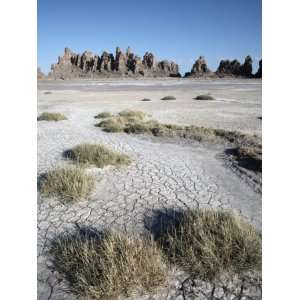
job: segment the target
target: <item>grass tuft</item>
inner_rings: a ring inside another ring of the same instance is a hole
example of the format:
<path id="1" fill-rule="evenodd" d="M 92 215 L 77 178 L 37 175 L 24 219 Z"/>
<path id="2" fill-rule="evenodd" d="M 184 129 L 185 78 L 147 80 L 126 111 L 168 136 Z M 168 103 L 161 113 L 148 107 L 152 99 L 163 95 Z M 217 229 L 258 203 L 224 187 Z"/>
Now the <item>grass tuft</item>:
<path id="1" fill-rule="evenodd" d="M 93 118 L 97 118 L 95 119 L 107 118 L 112 117 L 112 114 L 109 112 L 103 112 L 101 113 L 100 113 Z"/>
<path id="2" fill-rule="evenodd" d="M 101 232 L 93 228 L 82 228 L 78 227 L 74 233 L 65 233 L 57 238 L 51 243 L 50 251 L 54 267 L 69 283 L 70 291 L 87 299 L 115 299 L 122 295 L 126 297 L 135 292 L 152 292 L 166 280 L 167 270 L 162 258 L 161 252 L 152 240 L 127 235 L 111 231 Z"/>
<path id="3" fill-rule="evenodd" d="M 66 156 L 79 163 L 88 164 L 94 165 L 100 168 L 109 165 L 113 165 L 117 166 L 126 165 L 130 164 L 130 159 L 127 155 L 119 153 L 108 148 L 102 145 L 94 144 L 81 144 L 66 152 Z"/>
<path id="4" fill-rule="evenodd" d="M 194 100 L 215 100 L 215 98 L 208 94 L 201 94 L 203 95 L 199 95 L 194 98 Z"/>
<path id="5" fill-rule="evenodd" d="M 130 133 L 135 134 L 139 134 L 150 133 L 151 129 L 147 123 L 145 122 L 135 121 L 137 122 L 133 122 L 126 124 L 126 125 L 124 129 L 125 132 L 129 134 Z"/>
<path id="6" fill-rule="evenodd" d="M 109 118 L 104 120 L 94 126 L 101 127 L 102 127 L 104 131 L 109 132 L 115 133 L 118 132 L 123 132 L 124 128 L 123 129 L 123 124 L 117 118 L 113 117 L 114 118 Z"/>
<path id="7" fill-rule="evenodd" d="M 83 169 L 77 167 L 73 168 L 64 168 L 52 170 L 45 174 L 41 176 L 39 184 L 40 192 L 44 195 L 50 197 L 57 197 L 63 200 L 68 201 L 78 201 L 87 198 L 91 192 L 94 187 L 95 181 L 94 177 L 85 173 Z"/>
<path id="8" fill-rule="evenodd" d="M 160 99 L 162 100 L 176 100 L 176 97 L 172 96 L 166 96 L 162 98 Z"/>
<path id="9" fill-rule="evenodd" d="M 208 210 L 196 210 L 183 213 L 160 235 L 159 240 L 166 254 L 172 262 L 180 266 L 194 277 L 206 280 L 211 280 L 225 273 L 242 275 L 250 271 L 260 270 L 261 266 L 261 238 L 253 226 L 245 222 L 237 216 L 229 212 Z"/>
<path id="10" fill-rule="evenodd" d="M 56 121 L 67 120 L 67 119 L 63 114 L 59 113 L 52 113 L 44 112 L 38 116 L 37 120 L 40 121 Z"/>
<path id="11" fill-rule="evenodd" d="M 125 110 L 124 110 L 120 112 L 119 111 L 119 116 L 127 118 L 135 118 L 141 120 L 143 120 L 145 118 L 146 114 L 142 111 Z"/>
<path id="12" fill-rule="evenodd" d="M 95 126 L 100 127 L 102 127 L 104 131 L 109 132 L 121 132 L 125 131 L 125 128 L 131 124 L 141 124 L 146 116 L 145 112 L 139 111 L 123 110 L 117 115 L 106 119 L 95 125 Z"/>

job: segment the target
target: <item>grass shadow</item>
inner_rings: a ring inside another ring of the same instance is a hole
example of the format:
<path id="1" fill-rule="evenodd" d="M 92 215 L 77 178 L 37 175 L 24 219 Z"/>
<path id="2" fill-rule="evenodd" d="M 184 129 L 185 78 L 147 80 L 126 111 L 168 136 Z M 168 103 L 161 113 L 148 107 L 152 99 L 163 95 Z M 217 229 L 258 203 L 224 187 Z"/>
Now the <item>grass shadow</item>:
<path id="1" fill-rule="evenodd" d="M 155 240 L 159 240 L 161 236 L 167 232 L 171 228 L 179 224 L 182 219 L 184 215 L 184 210 L 182 210 L 171 208 L 168 208 L 164 209 L 159 209 L 153 210 L 151 215 L 149 216 L 145 216 L 144 221 L 144 226 L 145 228 L 151 236 L 153 236 Z"/>
<path id="2" fill-rule="evenodd" d="M 257 172 L 262 172 L 262 160 L 254 156 L 247 155 L 243 156 L 240 155 L 238 149 L 239 148 L 230 148 L 225 150 L 225 154 L 229 156 L 233 156 L 239 167 L 252 171 Z"/>

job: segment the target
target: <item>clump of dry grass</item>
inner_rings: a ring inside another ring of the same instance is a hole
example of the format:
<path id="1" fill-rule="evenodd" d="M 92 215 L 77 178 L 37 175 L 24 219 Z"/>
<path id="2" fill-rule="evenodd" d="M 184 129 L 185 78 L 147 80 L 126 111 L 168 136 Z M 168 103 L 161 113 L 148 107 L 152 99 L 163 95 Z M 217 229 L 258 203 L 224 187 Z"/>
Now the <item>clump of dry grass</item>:
<path id="1" fill-rule="evenodd" d="M 201 94 L 203 95 L 199 95 L 194 98 L 194 100 L 215 100 L 215 98 L 208 94 Z"/>
<path id="2" fill-rule="evenodd" d="M 119 114 L 106 119 L 95 125 L 98 127 L 102 127 L 104 131 L 109 132 L 120 132 L 124 131 L 126 130 L 124 129 L 133 124 L 141 124 L 143 123 L 146 116 L 145 112 L 140 111 L 124 110 L 119 113 Z"/>
<path id="3" fill-rule="evenodd" d="M 102 145 L 96 144 L 81 144 L 66 152 L 66 157 L 70 158 L 79 163 L 86 164 L 91 164 L 101 168 L 108 165 L 113 165 L 117 166 L 126 165 L 130 164 L 130 159 L 127 155 L 119 153 L 108 148 Z"/>
<path id="4" fill-rule="evenodd" d="M 133 292 L 137 293 L 142 292 L 152 292 L 157 287 L 166 281 L 167 269 L 162 258 L 161 251 L 152 240 L 127 235 L 115 232 L 100 232 L 92 228 L 79 228 L 73 234 L 66 233 L 60 236 L 52 242 L 50 250 L 54 267 L 69 283 L 70 291 L 87 299 L 115 299 L 121 296 L 130 296 Z"/>
<path id="5" fill-rule="evenodd" d="M 59 113 L 52 113 L 44 112 L 38 116 L 37 120 L 40 121 L 56 121 L 67 120 L 67 119 L 63 114 Z"/>
<path id="6" fill-rule="evenodd" d="M 166 96 L 162 98 L 160 99 L 162 100 L 176 100 L 176 97 L 172 96 Z"/>
<path id="7" fill-rule="evenodd" d="M 123 132 L 124 128 L 123 129 L 123 125 L 121 121 L 114 117 L 110 118 L 108 118 L 95 125 L 96 126 L 98 127 L 102 127 L 104 131 L 109 132 L 115 133 L 118 132 Z"/>
<path id="8" fill-rule="evenodd" d="M 260 270 L 261 266 L 261 238 L 253 226 L 245 222 L 237 216 L 229 212 L 208 210 L 196 210 L 184 213 L 161 234 L 159 240 L 166 254 L 172 262 L 179 265 L 193 276 L 197 278 L 212 280 L 218 276 L 226 273 L 242 275 L 250 271 Z"/>
<path id="9" fill-rule="evenodd" d="M 95 119 L 107 118 L 112 117 L 112 114 L 109 112 L 103 112 L 101 113 L 100 113 L 93 118 L 97 118 Z"/>
<path id="10" fill-rule="evenodd" d="M 124 131 L 129 134 L 131 133 L 134 134 L 138 134 L 151 133 L 152 129 L 153 128 L 152 123 L 148 122 L 139 121 L 135 121 L 133 122 L 127 123 L 124 128 Z"/>
<path id="11" fill-rule="evenodd" d="M 141 120 L 143 120 L 145 118 L 146 114 L 142 111 L 126 110 L 122 110 L 124 111 L 119 112 L 119 116 L 127 118 L 135 118 Z"/>
<path id="12" fill-rule="evenodd" d="M 41 176 L 39 185 L 41 194 L 52 197 L 54 196 L 66 201 L 78 201 L 87 198 L 91 192 L 94 187 L 95 181 L 94 177 L 85 173 L 83 169 L 76 167 L 72 168 L 64 168 L 52 170 L 45 174 Z"/>

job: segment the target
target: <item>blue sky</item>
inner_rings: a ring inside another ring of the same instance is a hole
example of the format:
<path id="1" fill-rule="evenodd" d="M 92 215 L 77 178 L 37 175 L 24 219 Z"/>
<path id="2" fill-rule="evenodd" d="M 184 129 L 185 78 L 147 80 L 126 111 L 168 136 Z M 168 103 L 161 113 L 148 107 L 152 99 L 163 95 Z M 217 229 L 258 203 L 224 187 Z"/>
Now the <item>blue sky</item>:
<path id="1" fill-rule="evenodd" d="M 84 1 L 70 0 L 38 0 L 38 65 L 46 74 L 50 69 L 50 65 L 56 62 L 58 56 L 62 55 L 65 47 L 69 47 L 75 52 L 81 53 L 85 50 L 90 50 L 98 54 L 105 50 L 114 53 L 117 45 L 125 50 L 129 45 L 133 52 L 141 56 L 147 51 L 151 51 L 158 59 L 170 59 L 175 61 L 179 64 L 181 73 L 189 71 L 193 63 L 200 55 L 204 55 L 210 68 L 215 71 L 220 60 L 226 58 L 231 59 L 236 58 L 243 62 L 245 55 L 251 55 L 254 61 L 254 68 L 257 69 L 257 61 L 261 56 L 261 0 L 153 0 L 149 1 L 139 0 L 104 0 L 88 0 Z"/>

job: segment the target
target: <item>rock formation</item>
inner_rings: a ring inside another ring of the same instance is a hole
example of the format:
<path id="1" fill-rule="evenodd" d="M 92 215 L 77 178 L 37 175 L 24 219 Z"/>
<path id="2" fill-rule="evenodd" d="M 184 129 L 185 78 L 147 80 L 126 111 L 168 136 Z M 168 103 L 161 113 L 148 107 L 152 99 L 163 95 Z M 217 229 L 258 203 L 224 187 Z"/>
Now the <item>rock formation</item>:
<path id="1" fill-rule="evenodd" d="M 200 56 L 195 62 L 190 72 L 185 73 L 185 77 L 198 78 L 202 77 L 207 78 L 214 78 L 218 77 L 221 78 L 225 77 L 242 78 L 261 78 L 262 75 L 261 70 L 261 60 L 259 63 L 259 68 L 256 74 L 252 75 L 252 62 L 253 64 L 252 58 L 248 55 L 245 59 L 242 65 L 237 59 L 231 60 L 221 60 L 221 61 L 216 72 L 210 71 L 208 67 L 204 57 Z"/>
<path id="2" fill-rule="evenodd" d="M 38 66 L 37 71 L 37 78 L 38 80 L 43 79 L 45 79 L 46 76 L 45 75 Z"/>
<path id="3" fill-rule="evenodd" d="M 262 78 L 262 60 L 259 61 L 259 66 L 258 70 L 255 74 L 254 77 L 257 78 Z"/>
<path id="4" fill-rule="evenodd" d="M 252 59 L 248 54 L 245 59 L 244 63 L 242 65 L 239 61 L 235 59 L 231 61 L 229 60 L 221 60 L 221 61 L 217 70 L 216 73 L 219 77 L 225 77 L 229 76 L 232 77 L 236 77 L 253 78 L 252 69 L 252 63 L 253 63 Z"/>
<path id="5" fill-rule="evenodd" d="M 133 53 L 129 46 L 124 53 L 118 46 L 114 54 L 105 51 L 100 55 L 96 55 L 89 51 L 85 51 L 81 54 L 74 53 L 69 48 L 65 48 L 64 55 L 59 57 L 57 63 L 51 66 L 51 71 L 48 76 L 55 79 L 88 78 L 115 77 L 125 76 L 136 77 L 142 76 L 147 77 L 181 77 L 178 66 L 175 62 L 166 60 L 157 61 L 152 53 L 146 52 L 142 58 Z M 209 69 L 204 56 L 200 56 L 194 63 L 190 72 L 185 73 L 184 77 L 191 78 L 221 78 L 225 77 L 242 78 L 262 78 L 262 62 L 260 59 L 258 71 L 253 76 L 252 71 L 252 58 L 248 55 L 242 64 L 237 60 L 221 60 L 216 72 L 213 72 Z M 38 80 L 46 77 L 39 70 L 38 73 Z"/>
<path id="6" fill-rule="evenodd" d="M 228 75 L 231 76 L 239 76 L 241 67 L 240 62 L 235 59 L 236 60 L 229 61 L 231 60 L 221 60 L 221 61 L 218 68 L 216 72 L 216 74 L 220 76 L 220 77 Z"/>
<path id="7" fill-rule="evenodd" d="M 194 63 L 190 72 L 185 73 L 185 77 L 191 77 L 195 78 L 200 77 L 212 76 L 213 74 L 208 67 L 206 62 L 204 56 L 199 56 L 199 57 Z"/>
<path id="8" fill-rule="evenodd" d="M 240 70 L 240 75 L 244 77 L 251 78 L 252 76 L 252 63 L 253 63 L 252 59 L 249 55 L 247 56 L 246 57 L 244 63 L 241 67 Z"/>
<path id="9" fill-rule="evenodd" d="M 165 60 L 157 62 L 153 54 L 148 52 L 147 51 L 142 59 L 133 53 L 129 47 L 125 53 L 117 46 L 115 55 L 104 51 L 101 56 L 96 55 L 89 51 L 86 51 L 80 55 L 72 52 L 69 48 L 65 48 L 64 55 L 58 58 L 58 62 L 52 65 L 51 68 L 50 77 L 56 79 L 65 79 L 85 77 L 85 78 L 102 77 L 129 76 L 165 77 L 169 77 L 180 76 L 178 65 L 174 62 Z"/>

